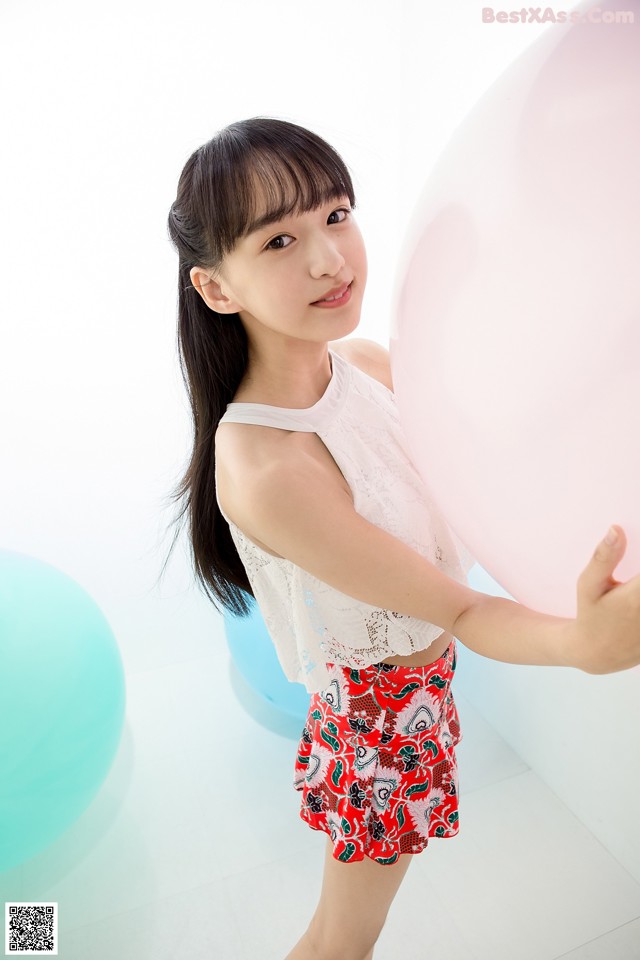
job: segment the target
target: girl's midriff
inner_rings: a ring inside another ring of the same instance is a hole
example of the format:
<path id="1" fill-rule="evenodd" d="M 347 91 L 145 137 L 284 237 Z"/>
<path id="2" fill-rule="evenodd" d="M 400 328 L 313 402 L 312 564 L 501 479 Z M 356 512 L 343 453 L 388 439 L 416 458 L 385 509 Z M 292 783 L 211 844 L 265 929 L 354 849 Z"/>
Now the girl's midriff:
<path id="1" fill-rule="evenodd" d="M 403 657 L 401 656 L 389 657 L 379 662 L 401 666 L 425 666 L 440 659 L 450 644 L 453 639 L 453 635 L 449 632 L 445 632 L 424 650 L 412 655 Z"/>

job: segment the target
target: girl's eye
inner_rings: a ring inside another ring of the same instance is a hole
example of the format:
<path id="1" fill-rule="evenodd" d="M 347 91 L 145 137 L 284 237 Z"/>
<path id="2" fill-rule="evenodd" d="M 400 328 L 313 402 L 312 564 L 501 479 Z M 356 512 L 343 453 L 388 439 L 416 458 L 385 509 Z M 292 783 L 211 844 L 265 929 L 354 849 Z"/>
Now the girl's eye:
<path id="1" fill-rule="evenodd" d="M 283 241 L 288 237 L 291 241 L 293 238 L 288 235 L 278 235 L 271 240 L 266 246 L 265 249 L 283 249 L 290 244 L 281 244 L 277 241 Z"/>
<path id="2" fill-rule="evenodd" d="M 340 213 L 345 214 L 340 220 L 332 221 L 335 223 L 339 222 L 343 222 L 348 216 L 351 212 L 351 210 L 347 208 L 341 208 L 334 211 L 329 215 L 329 219 Z"/>
<path id="3" fill-rule="evenodd" d="M 273 238 L 265 246 L 264 250 L 279 250 L 284 249 L 290 245 L 290 243 L 284 243 L 285 240 L 293 241 L 294 238 L 286 234 L 282 234 Z M 328 221 L 331 225 L 343 222 L 352 212 L 350 208 L 340 208 L 333 211 L 329 214 Z M 339 215 L 343 215 L 337 219 L 331 220 Z"/>

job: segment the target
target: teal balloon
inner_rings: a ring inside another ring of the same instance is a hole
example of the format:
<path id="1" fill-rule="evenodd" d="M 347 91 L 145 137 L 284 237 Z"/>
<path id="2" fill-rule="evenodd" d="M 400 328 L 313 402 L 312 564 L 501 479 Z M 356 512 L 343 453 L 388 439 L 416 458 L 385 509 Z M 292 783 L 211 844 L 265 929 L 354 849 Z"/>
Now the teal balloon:
<path id="1" fill-rule="evenodd" d="M 0 870 L 10 869 L 38 854 L 62 834 L 90 804 L 107 775 L 119 745 L 125 715 L 125 683 L 121 658 L 110 626 L 95 602 L 76 582 L 53 566 L 23 554 L 0 551 Z"/>
<path id="2" fill-rule="evenodd" d="M 224 617 L 225 632 L 231 657 L 242 676 L 251 688 L 278 710 L 304 723 L 309 710 L 310 696 L 302 684 L 289 681 L 286 677 L 278 660 L 273 641 L 268 632 L 257 603 L 247 594 L 252 611 L 245 617 L 238 617 L 225 610 Z"/>

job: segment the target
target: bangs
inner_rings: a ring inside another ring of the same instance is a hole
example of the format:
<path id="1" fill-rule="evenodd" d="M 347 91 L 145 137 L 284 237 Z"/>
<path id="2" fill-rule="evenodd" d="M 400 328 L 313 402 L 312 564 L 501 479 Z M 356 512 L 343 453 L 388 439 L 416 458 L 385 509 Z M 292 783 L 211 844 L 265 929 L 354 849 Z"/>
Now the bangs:
<path id="1" fill-rule="evenodd" d="M 221 131 L 215 139 L 214 156 L 202 157 L 200 185 L 203 192 L 202 198 L 210 216 L 209 243 L 215 261 L 220 262 L 239 240 L 254 231 L 293 214 L 308 212 L 331 200 L 347 196 L 353 209 L 355 198 L 351 177 L 341 157 L 323 139 L 299 126 L 279 121 L 269 128 L 270 121 L 263 120 L 253 127 L 251 138 L 247 134 L 247 123 L 233 124 Z"/>
<path id="2" fill-rule="evenodd" d="M 339 197 L 348 196 L 352 206 L 356 206 L 351 183 L 346 183 L 341 170 L 337 167 L 332 168 L 318 163 L 317 159 L 304 156 L 277 156 L 259 153 L 254 157 L 250 170 L 245 171 L 242 195 L 248 200 L 241 211 L 239 206 L 237 223 L 238 237 L 242 237 L 290 215 L 305 213 Z"/>

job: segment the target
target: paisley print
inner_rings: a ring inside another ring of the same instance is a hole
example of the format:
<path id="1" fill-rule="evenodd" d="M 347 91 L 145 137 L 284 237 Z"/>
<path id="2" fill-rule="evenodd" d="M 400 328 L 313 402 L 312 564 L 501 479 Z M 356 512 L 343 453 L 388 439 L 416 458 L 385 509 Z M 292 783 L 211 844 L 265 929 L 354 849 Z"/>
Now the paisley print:
<path id="1" fill-rule="evenodd" d="M 415 854 L 425 849 L 431 837 L 452 837 L 458 833 L 458 777 L 455 748 L 461 737 L 459 719 L 451 688 L 456 665 L 456 641 L 455 637 L 441 658 L 420 668 L 379 663 L 360 669 L 328 663 L 330 682 L 323 690 L 312 694 L 309 711 L 299 744 L 294 766 L 293 786 L 301 795 L 300 817 L 313 828 L 327 833 L 334 844 L 334 858 L 344 862 L 361 860 L 366 856 L 382 864 L 394 864 L 402 853 Z"/>

